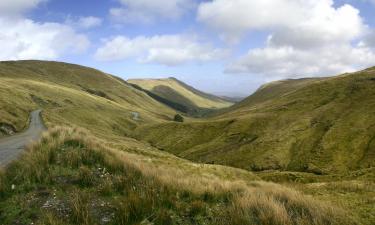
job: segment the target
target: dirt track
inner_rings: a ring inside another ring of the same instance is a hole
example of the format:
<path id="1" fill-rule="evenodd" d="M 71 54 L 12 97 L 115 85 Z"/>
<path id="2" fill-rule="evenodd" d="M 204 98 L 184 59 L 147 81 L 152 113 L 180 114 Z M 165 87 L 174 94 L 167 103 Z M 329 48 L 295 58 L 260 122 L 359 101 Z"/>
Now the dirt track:
<path id="1" fill-rule="evenodd" d="M 40 115 L 41 110 L 36 110 L 31 113 L 30 118 L 30 123 L 29 128 L 25 131 L 21 133 L 8 137 L 0 139 L 0 168 L 6 165 L 19 156 L 23 152 L 26 145 L 30 143 L 39 139 L 41 134 L 45 129 L 43 122 Z"/>

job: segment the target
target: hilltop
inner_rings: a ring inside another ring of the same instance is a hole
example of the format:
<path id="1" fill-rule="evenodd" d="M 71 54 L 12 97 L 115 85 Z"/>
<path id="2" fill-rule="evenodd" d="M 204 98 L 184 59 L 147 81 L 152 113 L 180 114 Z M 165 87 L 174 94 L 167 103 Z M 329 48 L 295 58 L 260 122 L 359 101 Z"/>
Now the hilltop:
<path id="1" fill-rule="evenodd" d="M 132 84 L 142 90 L 143 90 L 151 96 L 163 103 L 175 109 L 193 116 L 200 115 L 204 114 L 210 111 L 217 109 L 225 108 L 233 105 L 233 102 L 225 98 L 220 97 L 200 91 L 180 81 L 175 78 L 169 78 L 165 79 L 131 79 L 126 82 Z"/>

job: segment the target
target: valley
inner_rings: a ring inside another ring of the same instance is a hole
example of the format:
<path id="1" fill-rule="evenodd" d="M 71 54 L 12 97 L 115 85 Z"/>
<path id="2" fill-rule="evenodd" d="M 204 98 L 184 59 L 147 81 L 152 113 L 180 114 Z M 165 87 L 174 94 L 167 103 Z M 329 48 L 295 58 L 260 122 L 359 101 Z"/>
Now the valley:
<path id="1" fill-rule="evenodd" d="M 42 110 L 42 118 L 48 130 L 41 137 L 40 141 L 27 146 L 24 154 L 0 170 L 0 224 L 217 224 L 230 225 L 263 224 L 375 224 L 375 99 L 375 69 L 371 68 L 354 73 L 327 78 L 288 80 L 270 83 L 259 88 L 255 93 L 237 104 L 199 91 L 173 78 L 162 80 L 123 80 L 115 76 L 90 68 L 66 63 L 41 61 L 0 61 L 0 123 L 5 124 L 17 133 L 21 133 L 29 127 L 29 114 L 38 109 Z M 184 122 L 173 122 L 175 114 L 182 114 Z M 0 152 L 2 143 L 13 137 L 1 137 Z M 12 135 L 4 130 L 4 136 Z M 40 129 L 32 133 L 39 135 Z"/>

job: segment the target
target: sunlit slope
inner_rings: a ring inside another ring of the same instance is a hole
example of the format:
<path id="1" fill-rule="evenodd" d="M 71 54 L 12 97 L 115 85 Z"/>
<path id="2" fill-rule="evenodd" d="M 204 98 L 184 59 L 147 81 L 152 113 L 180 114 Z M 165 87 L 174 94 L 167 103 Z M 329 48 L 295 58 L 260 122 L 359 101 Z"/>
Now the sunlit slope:
<path id="1" fill-rule="evenodd" d="M 275 169 L 321 173 L 341 172 L 375 166 L 375 68 L 355 73 L 342 75 L 337 77 L 314 80 L 302 80 L 291 83 L 292 87 L 285 87 L 289 82 L 280 82 L 263 87 L 256 93 L 223 114 L 209 120 L 183 124 L 167 123 L 155 126 L 147 126 L 138 130 L 140 137 L 165 150 L 186 158 L 198 161 L 229 165 L 252 170 L 260 170 Z M 268 93 L 267 89 L 271 92 L 278 89 L 280 94 Z"/>
<path id="2" fill-rule="evenodd" d="M 321 80 L 325 78 L 305 78 L 301 79 L 294 79 L 282 80 L 268 83 L 263 85 L 253 94 L 243 100 L 237 104 L 233 105 L 232 107 L 227 109 L 227 112 L 244 107 L 246 108 L 250 106 L 258 106 L 259 104 L 263 104 L 270 100 L 271 102 L 274 98 L 289 94 L 315 82 L 316 82 Z"/>
<path id="3" fill-rule="evenodd" d="M 216 109 L 228 107 L 234 103 L 219 97 L 202 92 L 174 78 L 169 78 L 167 79 L 138 79 L 128 80 L 128 82 L 136 85 L 155 94 L 172 102 L 176 103 L 181 104 L 191 109 Z"/>
<path id="4" fill-rule="evenodd" d="M 265 224 L 374 224 L 373 169 L 357 171 L 344 177 L 336 175 L 319 176 L 312 174 L 274 171 L 254 174 L 248 171 L 217 165 L 197 164 L 171 155 L 140 141 L 130 138 L 137 132 L 140 137 L 155 138 L 159 136 L 161 142 L 169 140 L 168 146 L 177 146 L 174 150 L 190 155 L 184 148 L 193 148 L 199 143 L 209 143 L 201 146 L 203 157 L 196 157 L 198 151 L 191 154 L 195 160 L 207 160 L 216 153 L 210 152 L 210 145 L 216 148 L 217 158 L 224 157 L 223 152 L 236 144 L 240 147 L 251 140 L 247 132 L 257 113 L 252 107 L 242 107 L 210 120 L 186 119 L 199 122 L 180 124 L 167 122 L 175 113 L 122 81 L 92 69 L 67 64 L 34 62 L 0 63 L 0 123 L 10 123 L 20 130 L 25 126 L 29 111 L 38 108 L 44 108 L 43 117 L 50 128 L 40 143 L 30 146 L 24 156 L 0 172 L 0 220 L 5 224 L 102 224 L 104 217 L 109 224 L 228 224 L 239 225 L 260 223 Z M 264 182 L 259 178 L 279 182 L 294 181 L 290 185 L 302 192 L 276 184 Z M 75 75 L 66 75 L 66 69 L 57 69 L 72 66 Z M 135 128 L 147 125 L 153 130 L 144 130 Z M 257 114 L 265 116 L 274 112 L 264 111 Z M 238 132 L 229 139 L 225 136 L 234 131 Z M 134 111 L 139 113 L 139 119 L 134 118 Z M 46 70 L 45 74 L 33 71 Z M 51 127 L 62 124 L 68 127 Z M 27 63 L 27 68 L 19 64 Z M 157 146 L 159 140 L 153 139 Z M 87 129 L 73 128 L 77 126 Z M 283 99 L 277 104 L 283 104 Z"/>
<path id="5" fill-rule="evenodd" d="M 32 61 L 18 61 L 14 62 L 0 62 L 0 122 L 13 125 L 19 132 L 25 126 L 29 111 L 39 108 L 43 109 L 47 124 L 60 124 L 81 126 L 105 134 L 127 134 L 139 124 L 160 121 L 172 118 L 174 111 L 159 103 L 144 93 L 133 88 L 120 79 L 93 69 L 76 65 L 54 62 Z M 139 113 L 139 118 L 134 119 L 132 113 Z"/>

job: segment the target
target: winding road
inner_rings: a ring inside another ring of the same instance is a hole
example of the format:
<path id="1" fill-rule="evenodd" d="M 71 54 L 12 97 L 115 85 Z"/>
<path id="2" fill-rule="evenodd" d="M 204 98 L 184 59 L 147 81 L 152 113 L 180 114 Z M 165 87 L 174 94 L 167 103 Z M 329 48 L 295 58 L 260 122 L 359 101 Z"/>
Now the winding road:
<path id="1" fill-rule="evenodd" d="M 40 116 L 41 110 L 37 110 L 32 112 L 31 111 L 30 119 L 30 123 L 29 128 L 25 131 L 21 133 L 8 137 L 0 139 L 0 167 L 3 167 L 18 157 L 24 150 L 25 146 L 34 141 L 37 141 L 40 137 L 43 131 L 46 129 Z"/>

